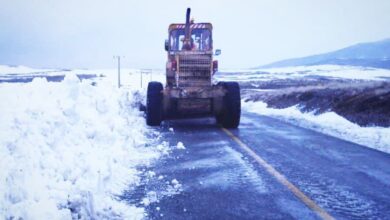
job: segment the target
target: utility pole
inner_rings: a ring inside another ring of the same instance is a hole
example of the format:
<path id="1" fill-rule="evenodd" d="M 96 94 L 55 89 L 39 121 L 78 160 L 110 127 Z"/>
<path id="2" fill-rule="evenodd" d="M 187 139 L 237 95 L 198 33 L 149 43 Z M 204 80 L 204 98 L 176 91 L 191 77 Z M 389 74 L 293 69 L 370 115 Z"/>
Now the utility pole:
<path id="1" fill-rule="evenodd" d="M 120 62 L 121 56 L 114 56 L 114 60 L 116 58 L 118 62 L 118 87 L 119 89 L 121 85 L 120 78 Z"/>
<path id="2" fill-rule="evenodd" d="M 143 76 L 143 70 L 141 70 L 140 73 L 140 84 L 142 89 L 142 83 L 143 79 L 142 74 Z"/>

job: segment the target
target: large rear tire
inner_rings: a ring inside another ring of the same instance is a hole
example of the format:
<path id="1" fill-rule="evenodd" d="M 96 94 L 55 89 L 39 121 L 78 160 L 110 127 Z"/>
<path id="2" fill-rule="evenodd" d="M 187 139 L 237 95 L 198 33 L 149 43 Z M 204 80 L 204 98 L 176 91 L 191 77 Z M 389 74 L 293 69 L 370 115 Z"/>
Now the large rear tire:
<path id="1" fill-rule="evenodd" d="M 147 92 L 147 96 L 146 117 L 146 121 L 147 125 L 152 126 L 158 126 L 161 124 L 162 118 L 162 102 L 163 96 L 162 92 L 163 88 L 162 84 L 159 82 L 149 82 Z"/>
<path id="2" fill-rule="evenodd" d="M 228 128 L 237 128 L 239 125 L 240 121 L 241 109 L 241 105 L 240 88 L 238 83 L 236 82 L 225 82 L 222 84 L 225 89 L 227 93 L 225 95 L 223 99 L 223 110 L 221 115 L 217 116 L 217 121 L 220 121 L 220 123 L 223 127 Z"/>

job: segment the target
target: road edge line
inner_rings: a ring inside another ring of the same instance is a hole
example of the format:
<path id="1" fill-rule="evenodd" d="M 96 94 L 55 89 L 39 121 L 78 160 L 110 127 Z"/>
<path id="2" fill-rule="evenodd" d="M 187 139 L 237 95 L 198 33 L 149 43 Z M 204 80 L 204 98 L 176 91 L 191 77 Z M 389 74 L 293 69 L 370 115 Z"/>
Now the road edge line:
<path id="1" fill-rule="evenodd" d="M 220 128 L 230 137 L 244 150 L 264 168 L 271 175 L 280 183 L 286 187 L 300 200 L 320 217 L 325 220 L 331 220 L 336 219 L 318 205 L 311 199 L 307 196 L 297 187 L 289 181 L 284 175 L 279 172 L 271 165 L 258 155 L 230 131 L 225 128 Z"/>

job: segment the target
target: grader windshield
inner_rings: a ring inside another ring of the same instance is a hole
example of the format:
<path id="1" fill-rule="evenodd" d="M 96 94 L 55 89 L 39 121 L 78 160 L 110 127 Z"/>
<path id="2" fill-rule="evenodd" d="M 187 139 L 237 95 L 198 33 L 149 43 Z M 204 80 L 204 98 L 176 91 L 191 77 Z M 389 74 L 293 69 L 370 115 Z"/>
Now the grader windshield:
<path id="1" fill-rule="evenodd" d="M 203 51 L 207 51 L 212 50 L 212 41 L 211 30 L 207 28 L 196 28 L 191 30 L 191 44 L 192 50 Z M 184 28 L 175 28 L 170 31 L 169 36 L 169 40 L 170 50 L 173 51 L 179 51 L 183 50 L 184 41 L 185 37 L 185 32 Z"/>

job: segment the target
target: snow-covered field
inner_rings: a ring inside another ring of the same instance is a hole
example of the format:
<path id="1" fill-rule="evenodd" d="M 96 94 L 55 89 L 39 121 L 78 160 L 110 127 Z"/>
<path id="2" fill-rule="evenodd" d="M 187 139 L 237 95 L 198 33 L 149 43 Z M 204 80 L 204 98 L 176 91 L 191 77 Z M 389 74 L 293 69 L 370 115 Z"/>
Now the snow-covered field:
<path id="1" fill-rule="evenodd" d="M 119 200 L 115 198 L 130 186 L 139 184 L 141 171 L 136 167 L 147 166 L 161 155 L 166 145 L 161 145 L 153 138 L 158 138 L 158 134 L 146 126 L 141 112 L 139 112 L 136 103 L 140 97 L 139 85 L 118 89 L 116 85 L 115 70 L 105 71 L 106 70 L 92 71 L 90 73 L 103 73 L 113 77 L 106 77 L 80 81 L 75 74 L 86 71 L 78 70 L 64 72 L 66 76 L 62 82 L 47 82 L 45 78 L 36 78 L 30 83 L 0 83 L 0 90 L 0 168 L 0 218 L 7 219 L 135 219 L 144 218 L 144 209 Z M 0 73 L 23 74 L 45 72 L 54 70 L 36 70 L 25 67 L 17 68 L 2 67 Z M 125 73 L 131 75 L 130 69 Z"/>
<path id="2" fill-rule="evenodd" d="M 251 81 L 255 80 L 260 81 L 265 81 L 277 79 L 293 79 L 307 77 L 323 77 L 343 79 L 360 80 L 390 80 L 390 70 L 386 69 L 371 68 L 354 66 L 325 65 L 320 65 L 316 66 L 303 66 L 289 67 L 279 68 L 257 69 L 247 69 L 227 70 L 223 72 L 230 73 L 235 73 L 233 74 L 225 74 L 221 77 L 226 80 L 239 81 Z"/>
<path id="3" fill-rule="evenodd" d="M 29 74 L 39 72 L 50 72 L 54 70 L 50 69 L 36 69 L 25 66 L 12 66 L 0 65 L 0 77 L 1 75 L 10 74 Z"/>
<path id="4" fill-rule="evenodd" d="M 318 66 L 302 66 L 292 67 L 280 68 L 260 69 L 263 71 L 270 73 L 274 75 L 282 75 L 291 73 L 298 76 L 300 75 L 307 76 L 318 76 L 327 77 L 348 79 L 357 80 L 381 80 L 390 79 L 390 70 L 386 69 L 371 68 L 367 67 L 351 66 L 327 65 L 320 65 Z"/>

